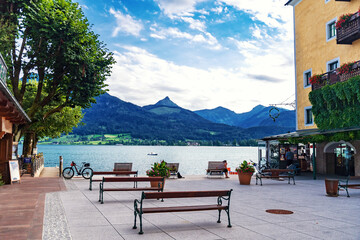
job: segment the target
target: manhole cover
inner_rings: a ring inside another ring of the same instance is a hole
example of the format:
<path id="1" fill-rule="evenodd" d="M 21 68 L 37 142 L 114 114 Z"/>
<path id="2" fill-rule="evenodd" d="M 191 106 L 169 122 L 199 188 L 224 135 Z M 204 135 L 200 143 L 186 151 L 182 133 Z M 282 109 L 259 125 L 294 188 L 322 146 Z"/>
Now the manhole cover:
<path id="1" fill-rule="evenodd" d="M 276 209 L 269 209 L 265 211 L 272 214 L 293 214 L 293 212 L 288 210 Z"/>

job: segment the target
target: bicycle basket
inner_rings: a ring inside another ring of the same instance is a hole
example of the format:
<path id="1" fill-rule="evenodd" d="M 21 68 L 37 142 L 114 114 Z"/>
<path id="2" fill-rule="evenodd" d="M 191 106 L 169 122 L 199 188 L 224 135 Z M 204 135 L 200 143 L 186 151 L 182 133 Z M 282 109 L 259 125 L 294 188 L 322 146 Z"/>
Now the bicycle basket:
<path id="1" fill-rule="evenodd" d="M 85 163 L 84 166 L 86 167 L 90 167 L 90 163 Z"/>

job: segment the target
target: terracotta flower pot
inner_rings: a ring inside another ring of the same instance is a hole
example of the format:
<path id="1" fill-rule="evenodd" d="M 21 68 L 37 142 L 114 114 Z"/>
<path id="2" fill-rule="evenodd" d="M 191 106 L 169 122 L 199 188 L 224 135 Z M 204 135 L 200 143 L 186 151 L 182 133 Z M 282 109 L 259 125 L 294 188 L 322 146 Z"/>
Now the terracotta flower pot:
<path id="1" fill-rule="evenodd" d="M 327 195 L 333 197 L 337 197 L 338 195 L 338 180 L 336 179 L 325 179 L 325 183 L 326 191 Z"/>
<path id="2" fill-rule="evenodd" d="M 240 184 L 243 185 L 250 185 L 252 175 L 254 174 L 250 172 L 246 173 L 244 173 L 238 172 L 238 176 Z"/>
<path id="3" fill-rule="evenodd" d="M 150 182 L 152 188 L 157 188 L 159 185 L 160 183 L 160 188 L 164 188 L 165 187 L 161 185 L 164 184 L 165 184 L 165 178 L 163 183 L 161 182 Z"/>

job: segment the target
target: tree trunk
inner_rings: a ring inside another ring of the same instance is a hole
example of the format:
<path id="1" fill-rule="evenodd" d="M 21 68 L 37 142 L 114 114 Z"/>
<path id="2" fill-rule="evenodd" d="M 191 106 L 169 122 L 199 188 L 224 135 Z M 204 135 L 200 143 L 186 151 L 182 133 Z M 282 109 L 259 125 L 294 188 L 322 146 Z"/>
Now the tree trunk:
<path id="1" fill-rule="evenodd" d="M 33 146 L 34 142 L 34 133 L 32 132 L 26 132 L 24 136 L 23 151 L 23 155 L 26 157 L 30 155 L 32 155 Z"/>

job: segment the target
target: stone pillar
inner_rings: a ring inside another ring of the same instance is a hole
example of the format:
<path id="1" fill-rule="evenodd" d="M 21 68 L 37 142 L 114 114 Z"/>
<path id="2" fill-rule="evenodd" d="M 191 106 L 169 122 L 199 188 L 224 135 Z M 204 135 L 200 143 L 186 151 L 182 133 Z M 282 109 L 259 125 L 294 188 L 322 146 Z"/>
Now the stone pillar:
<path id="1" fill-rule="evenodd" d="M 354 154 L 354 164 L 355 172 L 355 176 L 360 176 L 360 140 L 355 140 L 357 141 L 353 141 L 350 143 L 354 146 L 356 154 Z"/>
<path id="2" fill-rule="evenodd" d="M 324 152 L 324 148 L 326 144 L 327 143 L 316 143 L 316 167 L 317 173 L 322 174 L 326 174 L 326 156 Z"/>

